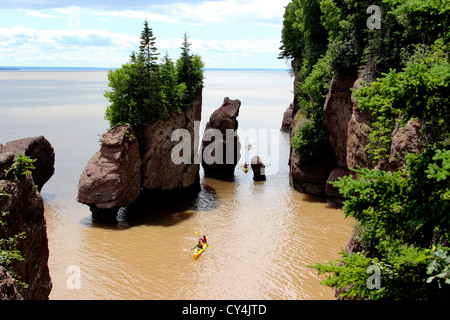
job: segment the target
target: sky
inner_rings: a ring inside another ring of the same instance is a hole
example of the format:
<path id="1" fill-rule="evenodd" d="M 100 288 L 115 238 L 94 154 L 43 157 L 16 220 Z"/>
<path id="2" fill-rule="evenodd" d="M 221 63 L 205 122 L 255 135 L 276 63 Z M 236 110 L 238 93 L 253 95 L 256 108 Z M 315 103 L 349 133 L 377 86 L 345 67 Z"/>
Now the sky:
<path id="1" fill-rule="evenodd" d="M 144 20 L 147 18 L 156 38 L 156 45 L 162 57 L 166 52 L 175 61 L 179 56 L 184 33 L 188 34 L 192 52 L 201 56 L 207 68 L 248 68 L 287 69 L 288 65 L 285 60 L 278 59 L 284 10 L 290 0 L 210 0 L 204 1 L 182 0 L 148 0 L 144 1 L 92 0 L 71 1 L 63 0 L 0 0 L 0 66 L 47 67 L 86 67 L 117 68 L 128 62 L 131 51 L 137 51 Z"/>

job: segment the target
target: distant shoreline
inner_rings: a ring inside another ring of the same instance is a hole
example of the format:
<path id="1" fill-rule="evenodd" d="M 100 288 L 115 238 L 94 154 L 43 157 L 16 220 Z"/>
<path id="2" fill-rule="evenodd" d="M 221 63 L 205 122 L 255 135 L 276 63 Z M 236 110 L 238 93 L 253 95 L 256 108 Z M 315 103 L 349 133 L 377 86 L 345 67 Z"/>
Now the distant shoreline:
<path id="1" fill-rule="evenodd" d="M 0 66 L 0 72 L 3 71 L 104 71 L 115 70 L 118 68 L 108 68 L 86 67 L 26 67 L 10 66 L 12 67 L 6 66 Z M 204 71 L 285 71 L 289 72 L 293 70 L 287 69 L 280 69 L 258 68 L 205 68 Z"/>

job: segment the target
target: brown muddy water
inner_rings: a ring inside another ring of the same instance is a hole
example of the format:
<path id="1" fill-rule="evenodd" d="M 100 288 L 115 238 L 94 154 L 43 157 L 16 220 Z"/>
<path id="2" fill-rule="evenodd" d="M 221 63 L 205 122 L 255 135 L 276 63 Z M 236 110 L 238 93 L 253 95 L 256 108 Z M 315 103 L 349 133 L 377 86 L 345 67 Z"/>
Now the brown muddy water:
<path id="1" fill-rule="evenodd" d="M 98 138 L 109 127 L 103 117 L 107 102 L 102 94 L 107 87 L 106 72 L 0 72 L 0 143 L 5 143 L 12 140 L 30 136 L 45 135 L 55 148 L 56 157 L 55 174 L 42 191 L 45 202 L 50 254 L 49 265 L 53 286 L 50 299 L 168 299 L 194 300 L 206 294 L 208 299 L 272 299 L 283 300 L 306 299 L 334 299 L 333 290 L 319 285 L 320 277 L 307 265 L 339 258 L 338 253 L 350 237 L 353 221 L 344 218 L 342 210 L 328 206 L 322 200 L 299 193 L 290 188 L 288 174 L 289 136 L 279 132 L 282 116 L 292 99 L 292 78 L 285 71 L 206 71 L 203 107 L 203 125 L 214 110 L 222 104 L 224 97 L 242 100 L 239 122 L 240 130 L 256 130 L 258 134 L 247 139 L 249 143 L 256 143 L 251 150 L 242 147 L 242 162 L 247 161 L 255 154 L 262 155 L 263 161 L 272 165 L 266 182 L 253 182 L 251 169 L 247 174 L 237 167 L 235 181 L 223 181 L 201 176 L 201 189 L 196 198 L 185 205 L 170 204 L 165 207 L 153 207 L 150 200 L 147 212 L 131 217 L 121 213 L 115 223 L 105 224 L 93 221 L 88 208 L 76 202 L 78 179 L 88 160 L 99 149 Z M 209 236 L 211 246 L 197 260 L 193 260 L 192 249 L 197 240 L 196 232 Z M 270 139 L 265 142 L 264 131 Z"/>

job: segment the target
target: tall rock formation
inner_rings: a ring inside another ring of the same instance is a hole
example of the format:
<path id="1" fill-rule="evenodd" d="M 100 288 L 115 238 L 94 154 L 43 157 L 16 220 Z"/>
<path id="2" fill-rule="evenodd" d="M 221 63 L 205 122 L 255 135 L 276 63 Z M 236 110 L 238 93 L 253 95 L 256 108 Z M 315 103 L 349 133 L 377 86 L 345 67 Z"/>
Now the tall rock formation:
<path id="1" fill-rule="evenodd" d="M 338 167 L 347 167 L 347 139 L 348 123 L 352 116 L 353 107 L 350 88 L 352 88 L 356 78 L 351 76 L 338 76 L 333 77 L 324 107 L 323 120 L 324 124 L 328 129 L 330 133 L 330 142 L 335 152 L 337 164 Z"/>
<path id="2" fill-rule="evenodd" d="M 348 170 L 347 161 L 348 125 L 353 115 L 353 106 L 351 89 L 356 81 L 356 77 L 350 76 L 341 76 L 337 75 L 332 79 L 329 92 L 324 107 L 323 121 L 330 133 L 330 143 L 336 155 L 336 166 L 327 178 L 327 182 L 325 185 L 325 193 L 329 204 L 340 205 L 341 197 L 337 189 L 331 186 L 328 182 L 336 181 L 341 177 L 350 174 L 350 170 Z"/>
<path id="3" fill-rule="evenodd" d="M 294 103 L 291 103 L 289 107 L 288 107 L 283 115 L 282 125 L 281 126 L 280 131 L 282 132 L 286 132 L 286 133 L 290 132 L 291 127 L 293 120 Z"/>
<path id="4" fill-rule="evenodd" d="M 132 127 L 127 125 L 121 125 L 113 128 L 100 138 L 101 148 L 90 160 L 87 165 L 80 178 L 77 201 L 89 206 L 94 215 L 110 212 L 116 213 L 119 208 L 126 206 L 137 199 L 140 193 L 140 181 L 141 159 L 139 149 L 139 144 L 134 131 Z"/>
<path id="5" fill-rule="evenodd" d="M 202 98 L 201 91 L 194 100 L 192 106 L 166 120 L 161 120 L 151 123 L 144 124 L 135 129 L 127 125 L 116 126 L 106 133 L 101 139 L 101 148 L 90 160 L 80 177 L 77 201 L 89 206 L 94 218 L 101 219 L 107 219 L 116 218 L 118 210 L 123 207 L 130 208 L 138 202 L 146 204 L 155 200 L 147 195 L 152 192 L 163 192 L 182 191 L 190 188 L 199 181 L 199 164 L 194 162 L 177 164 L 172 161 L 172 150 L 180 141 L 172 141 L 172 133 L 180 128 L 189 132 L 191 159 L 198 158 L 195 154 L 198 150 L 198 129 L 201 118 Z"/>
<path id="6" fill-rule="evenodd" d="M 52 286 L 48 265 L 49 252 L 47 235 L 46 222 L 44 214 L 44 203 L 31 174 L 15 176 L 11 173 L 6 176 L 3 170 L 0 179 L 0 212 L 7 214 L 1 220 L 5 223 L 0 226 L 0 238 L 10 238 L 23 232 L 25 237 L 18 240 L 17 250 L 19 250 L 24 260 L 22 261 L 14 261 L 12 265 L 15 272 L 22 282 L 28 283 L 28 288 L 23 289 L 22 297 L 27 300 L 47 300 L 49 296 Z M 0 156 L 0 168 L 10 167 L 13 163 L 14 159 L 14 153 L 2 153 Z"/>
<path id="7" fill-rule="evenodd" d="M 226 97 L 221 107 L 214 111 L 206 125 L 205 132 L 203 136 L 202 147 L 202 164 L 205 174 L 210 176 L 228 179 L 234 178 L 234 170 L 239 161 L 241 156 L 240 152 L 241 146 L 237 133 L 238 125 L 238 117 L 241 104 L 241 100 L 232 100 Z"/>
<path id="8" fill-rule="evenodd" d="M 328 178 L 331 172 L 336 166 L 336 160 L 331 151 L 326 153 L 326 156 L 312 163 L 303 162 L 300 157 L 291 144 L 289 161 L 290 173 L 289 172 L 290 185 L 296 190 L 300 192 L 316 196 L 325 196 L 325 186 Z M 303 123 L 303 121 L 309 121 L 300 116 L 296 117 L 296 113 L 293 113 L 293 121 L 291 127 L 290 138 L 291 142 L 293 138 L 297 133 L 299 128 Z"/>
<path id="9" fill-rule="evenodd" d="M 55 154 L 53 148 L 48 140 L 43 135 L 38 137 L 33 137 L 16 140 L 9 142 L 3 147 L 0 146 L 0 152 L 6 153 L 7 152 L 13 152 L 16 156 L 21 153 L 31 158 L 36 160 L 33 165 L 37 168 L 32 172 L 33 179 L 37 186 L 40 192 L 45 183 L 51 178 L 54 173 Z"/>
<path id="10" fill-rule="evenodd" d="M 266 181 L 265 169 L 265 165 L 259 156 L 253 156 L 251 160 L 251 167 L 254 174 L 253 180 L 256 181 Z"/>

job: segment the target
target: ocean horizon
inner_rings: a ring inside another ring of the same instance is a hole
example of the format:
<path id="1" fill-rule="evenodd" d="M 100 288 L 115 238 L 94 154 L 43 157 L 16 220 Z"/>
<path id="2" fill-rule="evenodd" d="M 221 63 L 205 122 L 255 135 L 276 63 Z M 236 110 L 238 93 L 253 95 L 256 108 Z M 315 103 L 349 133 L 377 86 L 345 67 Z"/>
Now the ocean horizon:
<path id="1" fill-rule="evenodd" d="M 90 67 L 32 67 L 4 66 L 0 66 L 0 72 L 3 71 L 57 71 L 103 71 L 116 70 L 119 68 L 112 68 Z M 285 71 L 289 72 L 293 71 L 292 69 L 258 68 L 204 68 L 203 71 Z"/>
<path id="2" fill-rule="evenodd" d="M 20 66 L 0 66 L 0 71 L 103 71 L 116 70 L 119 68 L 92 67 L 32 67 L 26 66 L 28 67 Z M 203 71 L 285 71 L 289 72 L 294 70 L 287 68 L 204 68 Z"/>

